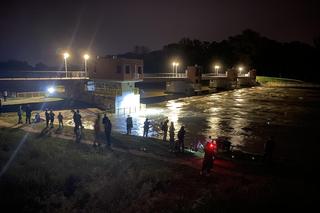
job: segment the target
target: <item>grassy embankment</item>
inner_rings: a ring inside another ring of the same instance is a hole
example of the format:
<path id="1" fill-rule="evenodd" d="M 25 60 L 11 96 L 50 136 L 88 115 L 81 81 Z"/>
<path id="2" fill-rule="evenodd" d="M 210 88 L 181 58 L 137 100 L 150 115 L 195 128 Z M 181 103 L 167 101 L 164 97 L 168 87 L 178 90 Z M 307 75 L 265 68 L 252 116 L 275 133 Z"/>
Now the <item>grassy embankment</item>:
<path id="1" fill-rule="evenodd" d="M 299 87 L 312 86 L 312 85 L 300 80 L 284 78 L 271 77 L 265 76 L 257 76 L 256 79 L 258 83 L 264 86 L 277 87 Z"/>
<path id="2" fill-rule="evenodd" d="M 71 140 L 54 137 L 60 134 L 66 135 L 71 134 L 72 128 L 66 128 L 61 134 L 54 129 L 41 134 L 37 133 L 30 133 L 6 172 L 0 179 L 0 202 L 2 207 L 8 208 L 12 211 L 35 212 L 39 211 L 58 212 L 82 211 L 99 212 L 188 212 L 235 211 L 262 210 L 271 206 L 294 207 L 311 201 L 306 192 L 310 191 L 310 186 L 298 177 L 279 176 L 260 170 L 240 167 L 235 164 L 217 161 L 214 174 L 209 178 L 199 177 L 200 161 L 194 161 L 194 167 L 186 166 L 172 161 L 177 160 L 190 159 L 190 155 L 184 156 L 178 156 L 168 152 L 167 145 L 155 139 L 146 139 L 118 134 L 113 135 L 115 147 L 122 148 L 113 151 L 95 148 L 86 144 L 76 144 Z M 0 128 L 0 165 L 2 169 L 26 134 L 26 127 L 21 126 L 17 128 Z M 161 156 L 161 158 L 155 158 L 148 155 L 137 155 L 131 150 L 138 150 L 142 147 L 147 147 L 147 152 L 155 156 Z M 92 136 L 92 132 L 88 129 L 85 136 L 88 141 Z M 0 119 L 11 124 L 11 115 Z M 31 128 L 35 130 L 43 129 L 43 124 Z"/>

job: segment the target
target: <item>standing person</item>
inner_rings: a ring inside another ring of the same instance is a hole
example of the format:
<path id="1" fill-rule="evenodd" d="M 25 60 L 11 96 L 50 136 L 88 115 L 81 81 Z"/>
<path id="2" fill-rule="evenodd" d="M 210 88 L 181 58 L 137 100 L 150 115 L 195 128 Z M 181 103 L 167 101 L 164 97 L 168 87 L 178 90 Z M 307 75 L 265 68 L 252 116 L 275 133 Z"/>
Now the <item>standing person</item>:
<path id="1" fill-rule="evenodd" d="M 167 137 L 168 128 L 168 124 L 169 120 L 166 120 L 163 124 L 162 128 L 163 132 L 163 141 L 166 141 Z"/>
<path id="2" fill-rule="evenodd" d="M 81 118 L 82 119 L 79 109 L 77 109 L 77 113 L 76 114 L 77 120 L 81 128 L 83 128 L 82 122 Z"/>
<path id="3" fill-rule="evenodd" d="M 4 91 L 3 94 L 4 98 L 4 102 L 8 101 L 7 100 L 7 98 L 8 94 L 7 91 Z"/>
<path id="4" fill-rule="evenodd" d="M 202 175 L 208 176 L 210 172 L 213 167 L 213 162 L 215 158 L 214 153 L 214 146 L 213 142 L 210 137 L 205 146 L 204 151 L 205 152 L 202 165 L 202 169 L 200 173 Z"/>
<path id="5" fill-rule="evenodd" d="M 144 123 L 144 128 L 143 137 L 146 136 L 144 137 L 148 137 L 148 133 L 150 125 L 150 121 L 148 119 L 147 117 Z"/>
<path id="6" fill-rule="evenodd" d="M 131 130 L 133 127 L 133 121 L 131 116 L 129 114 L 126 120 L 127 131 L 127 135 L 131 135 Z"/>
<path id="7" fill-rule="evenodd" d="M 71 110 L 71 111 L 73 114 L 74 129 L 74 133 L 76 136 L 77 132 L 77 127 L 78 129 L 77 125 L 78 126 L 77 122 L 77 118 L 76 111 L 75 110 Z"/>
<path id="8" fill-rule="evenodd" d="M 179 151 L 184 152 L 184 143 L 185 131 L 184 126 L 181 126 L 180 130 L 178 132 L 178 137 L 179 147 Z"/>
<path id="9" fill-rule="evenodd" d="M 175 142 L 175 138 L 174 136 L 175 132 L 174 123 L 172 122 L 170 123 L 169 134 L 169 139 L 170 147 L 170 151 L 174 151 Z"/>
<path id="10" fill-rule="evenodd" d="M 25 113 L 26 111 L 26 125 L 27 123 L 31 124 L 31 115 L 32 111 L 29 104 L 26 106 Z"/>
<path id="11" fill-rule="evenodd" d="M 60 111 L 58 115 L 59 116 L 57 116 L 59 124 L 59 129 L 64 127 L 63 124 L 63 117 Z"/>
<path id="12" fill-rule="evenodd" d="M 111 145 L 111 136 L 112 124 L 110 120 L 106 115 L 105 113 L 102 123 L 103 121 L 104 127 L 106 138 L 107 145 L 110 149 Z"/>
<path id="13" fill-rule="evenodd" d="M 23 123 L 22 120 L 22 112 L 23 114 L 22 110 L 22 106 L 20 104 L 18 111 L 17 110 L 18 120 L 18 124 L 22 124 Z"/>
<path id="14" fill-rule="evenodd" d="M 50 118 L 50 127 L 52 128 L 55 126 L 53 125 L 54 121 L 55 115 L 51 109 L 49 114 Z"/>
<path id="15" fill-rule="evenodd" d="M 50 116 L 47 108 L 45 111 L 46 127 L 47 129 L 49 124 L 50 118 Z"/>
<path id="16" fill-rule="evenodd" d="M 74 111 L 73 109 L 73 120 L 75 125 L 74 130 L 75 135 L 77 135 L 77 130 L 81 128 L 79 127 L 83 128 L 81 118 L 81 114 L 80 116 L 79 110 Z"/>

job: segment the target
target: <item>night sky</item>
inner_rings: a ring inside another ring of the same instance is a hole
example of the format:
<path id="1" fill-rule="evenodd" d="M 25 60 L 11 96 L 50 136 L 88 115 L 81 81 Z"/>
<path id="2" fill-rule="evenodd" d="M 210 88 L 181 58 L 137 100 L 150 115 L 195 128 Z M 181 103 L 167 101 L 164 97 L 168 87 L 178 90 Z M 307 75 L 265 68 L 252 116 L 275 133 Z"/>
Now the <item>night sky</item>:
<path id="1" fill-rule="evenodd" d="M 281 41 L 289 41 L 298 40 L 312 44 L 312 40 L 315 36 L 320 35 L 320 0 L 183 0 L 160 0 L 121 0 L 117 1 L 95 0 L 86 1 L 82 0 L 72 1 L 46 0 L 38 1 L 29 0 L 15 1 L 1 2 L 0 13 L 0 24 L 1 28 L 0 41 L 0 61 L 11 59 L 25 60 L 33 64 L 41 61 L 53 67 L 61 63 L 61 52 L 69 48 L 72 55 L 72 63 L 77 63 L 76 59 L 79 59 L 83 52 L 89 51 L 93 55 L 101 55 L 122 53 L 132 50 L 134 45 L 144 45 L 153 50 L 160 49 L 164 45 L 178 41 L 183 37 L 211 41 L 220 41 L 230 36 L 238 34 L 244 29 L 249 28 L 254 30 L 269 38 Z"/>

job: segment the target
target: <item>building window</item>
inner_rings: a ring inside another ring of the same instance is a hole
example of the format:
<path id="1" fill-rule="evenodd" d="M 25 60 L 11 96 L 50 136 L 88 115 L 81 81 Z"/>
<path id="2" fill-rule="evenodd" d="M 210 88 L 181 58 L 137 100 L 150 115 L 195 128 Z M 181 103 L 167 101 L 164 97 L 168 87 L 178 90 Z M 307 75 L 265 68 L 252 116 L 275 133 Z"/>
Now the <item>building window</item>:
<path id="1" fill-rule="evenodd" d="M 125 68 L 126 75 L 127 74 L 131 73 L 130 72 L 130 65 L 126 65 Z"/>
<path id="2" fill-rule="evenodd" d="M 122 69 L 121 65 L 117 65 L 117 73 L 121 73 Z"/>
<path id="3" fill-rule="evenodd" d="M 142 67 L 140 66 L 138 66 L 138 74 L 142 74 Z"/>

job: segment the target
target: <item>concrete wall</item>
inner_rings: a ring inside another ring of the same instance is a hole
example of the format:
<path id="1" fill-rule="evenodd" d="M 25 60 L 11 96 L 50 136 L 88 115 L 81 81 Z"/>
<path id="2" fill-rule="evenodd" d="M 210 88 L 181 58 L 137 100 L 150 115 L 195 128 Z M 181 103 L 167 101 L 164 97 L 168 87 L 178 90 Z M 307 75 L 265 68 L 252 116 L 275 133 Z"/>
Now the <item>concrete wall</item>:
<path id="1" fill-rule="evenodd" d="M 166 87 L 166 92 L 173 93 L 178 93 L 182 94 L 193 95 L 194 93 L 194 89 L 191 82 L 185 81 L 170 81 L 172 82 L 167 82 Z"/>

